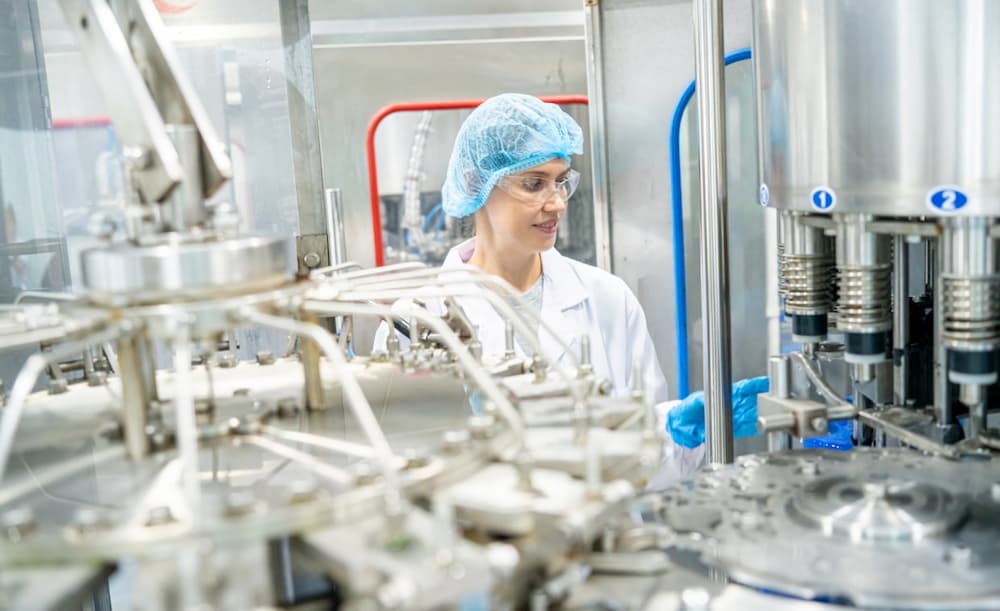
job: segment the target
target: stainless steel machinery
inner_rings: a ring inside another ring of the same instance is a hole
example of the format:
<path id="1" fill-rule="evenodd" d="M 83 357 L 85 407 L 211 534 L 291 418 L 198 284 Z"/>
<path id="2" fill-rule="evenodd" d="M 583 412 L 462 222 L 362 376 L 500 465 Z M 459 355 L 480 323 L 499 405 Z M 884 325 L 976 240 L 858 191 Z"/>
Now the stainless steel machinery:
<path id="1" fill-rule="evenodd" d="M 753 11 L 761 204 L 779 211 L 779 284 L 794 347 L 768 361 L 769 392 L 759 396 L 758 429 L 769 434 L 773 454 L 733 459 L 728 417 L 728 328 L 723 317 L 706 315 L 708 384 L 706 389 L 711 465 L 689 485 L 654 497 L 654 510 L 684 541 L 674 544 L 732 581 L 771 593 L 773 608 L 781 608 L 775 594 L 812 605 L 896 609 L 991 609 L 1000 606 L 998 543 L 997 432 L 988 425 L 996 407 L 998 296 L 996 220 L 1000 213 L 1000 124 L 994 111 L 1000 102 L 1000 64 L 992 59 L 999 50 L 1000 6 L 986 2 L 893 2 L 755 0 Z M 725 236 L 725 159 L 717 137 L 724 113 L 708 94 L 701 105 L 703 229 L 705 305 L 727 304 Z M 718 3 L 695 2 L 700 45 L 699 93 L 716 88 L 722 35 Z M 853 423 L 853 453 L 792 449 L 802 439 L 822 436 L 839 420 Z M 756 608 L 757 603 L 732 597 L 721 587 L 701 597 L 705 608 Z"/>
<path id="2" fill-rule="evenodd" d="M 507 284 L 470 268 L 443 271 L 409 263 L 368 271 L 350 263 L 299 273 L 287 240 L 240 234 L 229 206 L 204 203 L 228 178 L 229 160 L 178 66 L 151 2 L 107 4 L 100 0 L 63 0 L 62 6 L 107 94 L 126 157 L 131 197 L 121 223 L 96 223 L 105 242 L 82 255 L 86 293 L 58 303 L 22 304 L 0 311 L 0 347 L 42 346 L 22 367 L 0 411 L 0 609 L 108 608 L 108 579 L 133 609 L 645 608 L 663 610 L 999 609 L 1000 605 L 1000 469 L 996 467 L 997 435 L 989 426 L 997 380 L 1000 312 L 996 250 L 1000 125 L 991 112 L 1000 100 L 1000 10 L 988 2 L 757 0 L 754 4 L 761 203 L 780 211 L 780 288 L 797 350 L 770 358 L 770 391 L 759 397 L 759 430 L 769 434 L 772 452 L 734 458 L 730 413 L 725 222 L 720 0 L 696 0 L 702 167 L 708 465 L 683 484 L 655 478 L 676 457 L 640 381 L 618 394 L 592 373 L 586 344 L 546 355 L 536 333 L 551 333 Z M 486 357 L 462 306 L 469 299 L 487 300 L 508 324 L 508 353 Z M 363 317 L 382 321 L 408 333 L 411 342 L 363 358 L 352 355 L 352 326 Z M 253 361 L 239 361 L 228 342 L 234 328 L 278 329 L 293 340 L 283 357 L 261 350 Z M 847 453 L 794 447 L 848 420 L 859 448 Z"/>
<path id="3" fill-rule="evenodd" d="M 182 73 L 152 2 L 121 3 L 113 9 L 101 0 L 65 0 L 61 5 L 108 100 L 126 158 L 130 195 L 122 221 L 95 219 L 105 243 L 82 253 L 85 295 L 57 303 L 16 305 L 0 313 L 0 346 L 43 346 L 26 361 L 0 413 L 0 609 L 107 608 L 107 577 L 129 590 L 125 604 L 140 609 L 238 609 L 343 605 L 348 608 L 422 608 L 545 605 L 565 598 L 595 540 L 620 519 L 620 509 L 659 468 L 663 440 L 639 379 L 633 392 L 617 397 L 591 372 L 586 353 L 563 346 L 565 358 L 543 352 L 534 329 L 552 333 L 543 322 L 516 312 L 512 287 L 473 269 L 442 271 L 413 263 L 369 271 L 348 263 L 296 275 L 295 257 L 286 238 L 241 235 L 229 206 L 204 203 L 229 177 L 229 157 Z M 498 361 L 484 357 L 459 303 L 484 298 L 509 322 L 510 350 Z M 368 317 L 395 323 L 409 332 L 411 345 L 360 359 L 350 352 L 353 320 Z M 250 326 L 281 331 L 297 340 L 286 357 L 260 351 L 255 362 L 240 362 L 226 343 L 231 330 Z M 439 301 L 448 315 L 434 316 L 415 301 L 389 306 L 400 299 Z M 157 348 L 171 360 L 167 367 L 157 367 Z M 34 392 L 41 377 L 50 377 L 47 389 Z"/>

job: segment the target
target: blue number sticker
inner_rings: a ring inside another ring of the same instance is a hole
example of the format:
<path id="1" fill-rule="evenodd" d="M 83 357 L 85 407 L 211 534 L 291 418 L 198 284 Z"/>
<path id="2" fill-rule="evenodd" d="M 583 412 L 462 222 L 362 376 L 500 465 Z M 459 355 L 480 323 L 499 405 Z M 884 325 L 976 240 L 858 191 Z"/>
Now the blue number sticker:
<path id="1" fill-rule="evenodd" d="M 957 187 L 951 186 L 942 186 L 933 190 L 928 194 L 927 203 L 932 211 L 939 214 L 948 214 L 956 212 L 960 210 L 968 204 L 968 198 L 966 194 Z"/>
<path id="2" fill-rule="evenodd" d="M 766 184 L 762 183 L 759 189 L 759 201 L 760 205 L 766 207 L 769 203 L 769 190 Z"/>
<path id="3" fill-rule="evenodd" d="M 831 188 L 823 186 L 813 190 L 810 195 L 810 202 L 813 208 L 822 212 L 829 212 L 835 207 L 837 200 L 835 192 Z"/>

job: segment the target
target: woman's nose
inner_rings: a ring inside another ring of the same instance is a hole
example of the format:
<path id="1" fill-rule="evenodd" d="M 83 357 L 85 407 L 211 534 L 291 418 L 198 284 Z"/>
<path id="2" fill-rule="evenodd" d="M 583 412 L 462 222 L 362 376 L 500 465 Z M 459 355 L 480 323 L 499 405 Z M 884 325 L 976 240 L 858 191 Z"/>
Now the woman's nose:
<path id="1" fill-rule="evenodd" d="M 544 209 L 550 211 L 561 211 L 566 209 L 567 205 L 567 198 L 565 194 L 562 190 L 555 191 L 544 204 Z"/>

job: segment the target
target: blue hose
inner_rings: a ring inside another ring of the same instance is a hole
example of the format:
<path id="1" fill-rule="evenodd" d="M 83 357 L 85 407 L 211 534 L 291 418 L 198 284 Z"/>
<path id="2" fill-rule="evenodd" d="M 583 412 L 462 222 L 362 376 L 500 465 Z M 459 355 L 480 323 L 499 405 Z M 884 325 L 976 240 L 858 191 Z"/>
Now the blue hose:
<path id="1" fill-rule="evenodd" d="M 436 229 L 439 230 L 444 228 L 445 220 L 445 216 L 443 213 L 443 208 L 441 202 L 431 209 L 425 217 L 422 228 L 424 233 L 427 233 L 431 225 L 431 221 L 435 219 L 435 214 L 442 213 L 438 218 L 438 221 Z"/>
<path id="2" fill-rule="evenodd" d="M 680 136 L 681 122 L 686 109 L 695 92 L 696 83 L 693 79 L 682 94 L 675 108 L 671 122 L 670 143 L 671 202 L 674 260 L 674 277 L 676 318 L 675 329 L 677 345 L 677 369 L 679 397 L 684 399 L 689 393 L 689 375 L 685 262 L 680 153 Z M 724 56 L 724 65 L 728 66 L 733 63 L 751 58 L 751 50 L 745 47 Z"/>

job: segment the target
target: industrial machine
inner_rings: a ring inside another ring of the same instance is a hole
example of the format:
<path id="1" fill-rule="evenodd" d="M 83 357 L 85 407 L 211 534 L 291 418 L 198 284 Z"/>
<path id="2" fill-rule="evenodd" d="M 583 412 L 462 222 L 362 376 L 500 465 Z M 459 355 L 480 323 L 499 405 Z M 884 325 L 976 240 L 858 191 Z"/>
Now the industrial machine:
<path id="1" fill-rule="evenodd" d="M 771 592 L 825 603 L 883 609 L 993 609 L 998 605 L 997 432 L 988 425 L 996 407 L 998 295 L 996 236 L 999 123 L 991 110 L 1000 100 L 1000 66 L 991 60 L 1000 28 L 1000 7 L 987 3 L 885 2 L 758 0 L 753 3 L 754 35 L 752 48 L 756 82 L 761 205 L 777 210 L 779 221 L 779 284 L 794 348 L 768 361 L 769 392 L 758 397 L 758 431 L 769 434 L 770 455 L 743 457 L 734 464 L 703 472 L 691 486 L 658 496 L 659 510 L 675 531 L 694 532 L 700 558 L 735 581 Z M 703 61 L 700 68 L 703 203 L 709 206 L 703 233 L 708 254 L 702 294 L 726 312 L 725 217 L 714 213 L 726 167 L 716 140 L 722 109 L 712 98 L 715 62 Z M 707 314 L 707 384 L 710 455 L 719 463 L 733 460 L 728 418 L 728 327 Z M 822 436 L 836 420 L 853 420 L 856 450 L 848 454 L 791 449 L 798 439 Z M 696 21 L 705 38 L 720 44 L 719 11 L 696 1 Z M 704 42 L 710 59 L 720 51 Z"/>
<path id="2" fill-rule="evenodd" d="M 1000 277 L 995 246 L 1000 123 L 990 112 L 1000 101 L 1000 9 L 984 2 L 754 1 L 761 204 L 779 210 L 780 287 L 797 350 L 769 359 L 770 391 L 759 397 L 758 428 L 769 436 L 770 452 L 733 458 L 724 239 L 724 156 L 720 151 L 721 0 L 695 1 L 702 152 L 707 465 L 684 483 L 642 380 L 618 393 L 591 371 L 587 341 L 560 337 L 558 354 L 547 354 L 537 336 L 552 332 L 504 282 L 470 268 L 441 270 L 410 262 L 376 269 L 298 261 L 287 239 L 241 234 L 229 205 L 205 203 L 230 175 L 230 158 L 180 68 L 152 2 L 106 4 L 100 0 L 62 0 L 62 6 L 102 87 L 127 161 L 128 204 L 122 217 L 94 219 L 102 244 L 82 253 L 85 294 L 55 303 L 23 303 L 0 312 L 0 347 L 41 346 L 13 381 L 0 414 L 0 609 L 109 609 L 109 581 L 133 609 L 634 608 L 669 610 L 1000 609 L 1000 441 L 990 425 L 1000 346 Z M 485 356 L 462 306 L 470 300 L 486 300 L 507 324 L 507 353 Z M 237 358 L 231 333 L 247 327 L 280 331 L 292 340 L 285 356 L 262 350 L 250 361 Z M 365 318 L 390 324 L 411 339 L 404 348 L 391 333 L 386 351 L 359 358 L 352 350 L 354 324 Z M 824 436 L 835 421 L 851 421 L 857 449 L 847 452 L 799 448 L 800 440 Z"/>

